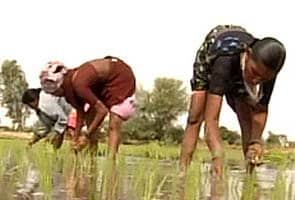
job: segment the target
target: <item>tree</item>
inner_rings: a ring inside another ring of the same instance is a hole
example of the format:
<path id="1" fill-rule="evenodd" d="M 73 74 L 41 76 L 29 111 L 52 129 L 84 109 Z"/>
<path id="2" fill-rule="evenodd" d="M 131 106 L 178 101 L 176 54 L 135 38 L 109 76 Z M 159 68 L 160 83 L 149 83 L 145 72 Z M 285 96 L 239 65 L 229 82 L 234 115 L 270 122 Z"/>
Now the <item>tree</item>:
<path id="1" fill-rule="evenodd" d="M 18 65 L 16 60 L 5 60 L 2 65 L 0 74 L 1 80 L 0 95 L 1 93 L 1 106 L 7 108 L 6 116 L 12 119 L 13 127 L 19 130 L 23 128 L 25 123 L 26 118 L 29 116 L 29 111 L 27 107 L 21 102 L 21 98 L 24 91 L 28 88 L 28 84 L 26 80 L 24 72 L 22 70 L 20 65 Z"/>
<path id="2" fill-rule="evenodd" d="M 286 135 L 282 134 L 276 134 L 270 131 L 268 131 L 269 136 L 268 137 L 266 140 L 267 144 L 276 145 L 280 145 L 284 147 L 286 147 L 288 144 L 288 140 Z"/>
<path id="3" fill-rule="evenodd" d="M 268 131 L 269 135 L 267 139 L 266 140 L 267 143 L 270 144 L 280 144 L 278 135 L 275 134 L 270 131 L 269 132 Z"/>
<path id="4" fill-rule="evenodd" d="M 139 86 L 136 91 L 136 107 L 137 111 L 135 116 L 124 124 L 123 130 L 123 134 L 125 138 L 126 139 L 147 140 L 151 140 L 155 139 L 156 134 L 153 128 L 152 120 L 151 119 L 152 113 L 150 101 L 150 92 L 147 91 L 142 88 L 144 87 Z"/>
<path id="5" fill-rule="evenodd" d="M 156 139 L 162 141 L 180 141 L 182 136 L 181 133 L 183 134 L 183 129 L 175 124 L 181 114 L 187 110 L 188 100 L 188 96 L 186 92 L 186 89 L 183 85 L 182 81 L 170 78 L 157 78 L 154 83 L 154 87 L 151 91 L 147 91 L 140 87 L 138 88 L 136 93 L 137 105 L 137 114 L 133 119 L 126 123 L 123 131 L 125 136 L 135 139 L 147 139 L 145 140 Z"/>
<path id="6" fill-rule="evenodd" d="M 156 139 L 160 140 L 167 139 L 170 137 L 169 131 L 176 121 L 180 115 L 187 111 L 188 101 L 188 96 L 186 92 L 186 88 L 183 85 L 182 81 L 171 78 L 157 78 L 154 83 L 154 87 L 151 93 L 151 97 L 150 101 L 151 105 L 152 117 L 154 128 L 157 133 Z"/>
<path id="7" fill-rule="evenodd" d="M 240 140 L 241 138 L 240 136 L 236 131 L 232 131 L 223 126 L 219 127 L 221 137 L 223 141 L 227 141 L 229 145 L 233 144 L 237 144 Z"/>

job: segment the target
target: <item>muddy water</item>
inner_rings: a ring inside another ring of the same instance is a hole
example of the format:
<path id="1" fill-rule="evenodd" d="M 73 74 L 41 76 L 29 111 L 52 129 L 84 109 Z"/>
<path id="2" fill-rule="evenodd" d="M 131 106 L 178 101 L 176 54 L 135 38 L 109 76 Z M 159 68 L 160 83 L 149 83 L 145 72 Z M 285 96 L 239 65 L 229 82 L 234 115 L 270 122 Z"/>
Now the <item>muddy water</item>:
<path id="1" fill-rule="evenodd" d="M 21 166 L 15 166 L 11 157 L 1 173 L 0 182 L 0 200 L 8 200 L 12 199 L 21 200 L 41 200 L 45 199 L 60 200 L 98 200 L 102 199 L 139 200 L 194 199 L 209 199 L 232 200 L 247 199 L 249 191 L 253 193 L 252 198 L 259 200 L 267 200 L 272 199 L 272 195 L 278 176 L 278 171 L 273 167 L 264 165 L 256 169 L 256 180 L 252 182 L 253 186 L 252 190 L 247 190 L 248 183 L 244 168 L 241 164 L 229 165 L 226 173 L 225 180 L 212 180 L 210 176 L 210 165 L 206 163 L 202 163 L 199 167 L 199 172 L 198 180 L 190 179 L 198 183 L 195 188 L 190 188 L 188 193 L 189 184 L 185 185 L 182 179 L 177 176 L 177 161 L 159 161 L 155 160 L 130 157 L 124 157 L 118 164 L 108 163 L 102 158 L 94 159 L 91 163 L 83 164 L 74 164 L 66 168 L 54 166 L 50 180 L 51 185 L 47 193 L 41 186 L 42 176 L 39 169 L 29 162 L 23 177 L 18 177 L 16 172 L 20 170 Z M 283 179 L 285 185 L 284 192 L 287 194 L 285 199 L 295 199 L 295 165 L 283 171 L 284 178 Z M 195 193 L 197 196 L 192 197 Z"/>

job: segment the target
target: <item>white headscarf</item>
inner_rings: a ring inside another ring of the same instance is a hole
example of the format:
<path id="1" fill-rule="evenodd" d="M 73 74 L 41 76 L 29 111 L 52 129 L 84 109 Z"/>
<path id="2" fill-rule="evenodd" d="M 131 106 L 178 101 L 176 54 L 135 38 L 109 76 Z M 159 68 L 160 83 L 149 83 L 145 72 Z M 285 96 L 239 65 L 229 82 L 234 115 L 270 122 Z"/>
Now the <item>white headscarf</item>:
<path id="1" fill-rule="evenodd" d="M 39 77 L 40 79 L 41 87 L 46 93 L 50 93 L 50 94 L 54 93 L 57 89 L 59 89 L 63 82 L 64 76 L 67 72 L 67 70 L 63 63 L 58 61 L 51 61 L 46 64 L 42 70 Z"/>

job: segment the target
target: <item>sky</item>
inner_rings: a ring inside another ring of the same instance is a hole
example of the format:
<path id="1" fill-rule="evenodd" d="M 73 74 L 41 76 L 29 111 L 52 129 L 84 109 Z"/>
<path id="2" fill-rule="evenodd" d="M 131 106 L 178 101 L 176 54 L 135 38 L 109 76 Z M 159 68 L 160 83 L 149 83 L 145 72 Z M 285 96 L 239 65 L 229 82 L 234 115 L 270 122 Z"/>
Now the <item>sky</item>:
<path id="1" fill-rule="evenodd" d="M 249 0 L 245 1 L 233 0 L 208 0 L 204 1 L 168 0 L 103 0 L 0 0 L 0 64 L 7 59 L 15 59 L 25 72 L 29 87 L 40 87 L 38 77 L 40 70 L 45 63 L 51 60 L 59 60 L 71 67 L 75 67 L 90 59 L 99 58 L 109 55 L 120 57 L 132 67 L 138 82 L 146 89 L 152 88 L 154 79 L 158 77 L 169 77 L 182 80 L 190 93 L 189 81 L 192 76 L 192 67 L 196 52 L 209 30 L 218 24 L 234 24 L 244 26 L 250 33 L 259 38 L 269 36 L 275 37 L 284 43 L 287 50 L 287 58 L 284 67 L 278 77 L 269 107 L 269 116 L 265 130 L 264 137 L 268 136 L 268 131 L 280 134 L 286 134 L 290 140 L 295 140 L 295 132 L 293 127 L 294 119 L 292 114 L 295 110 L 293 105 L 294 91 L 291 87 L 295 85 L 294 74 L 295 70 L 294 66 L 295 62 L 293 56 L 295 52 L 295 28 L 290 26 L 295 16 L 292 1 L 262 0 Z M 225 126 L 232 130 L 239 131 L 238 123 L 234 114 L 225 103 L 220 118 L 220 124 Z M 4 110 L 0 109 L 0 115 L 3 121 Z"/>

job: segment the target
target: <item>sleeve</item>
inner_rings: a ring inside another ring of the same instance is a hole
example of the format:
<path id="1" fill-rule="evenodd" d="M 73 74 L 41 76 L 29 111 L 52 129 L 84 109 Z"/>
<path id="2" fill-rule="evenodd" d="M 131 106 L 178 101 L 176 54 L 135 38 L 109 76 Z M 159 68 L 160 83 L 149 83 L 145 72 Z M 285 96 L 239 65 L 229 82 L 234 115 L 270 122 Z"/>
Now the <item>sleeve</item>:
<path id="1" fill-rule="evenodd" d="M 45 137 L 51 130 L 52 126 L 52 123 L 50 119 L 48 119 L 46 115 L 45 115 L 41 112 L 37 115 L 39 120 L 40 121 L 37 121 L 35 130 L 34 131 L 35 134 L 41 137 Z"/>
<path id="2" fill-rule="evenodd" d="M 58 100 L 58 103 L 61 108 L 64 112 L 65 113 L 68 115 L 69 115 L 73 108 L 66 100 L 64 97 L 60 97 Z"/>
<path id="3" fill-rule="evenodd" d="M 56 107 L 56 112 L 57 120 L 54 125 L 54 129 L 57 133 L 61 134 L 62 133 L 66 130 L 67 126 L 68 116 L 69 115 L 65 112 L 64 111 L 60 105 Z"/>
<path id="4" fill-rule="evenodd" d="M 268 106 L 273 90 L 275 84 L 276 78 L 273 79 L 264 83 L 263 86 L 263 95 L 260 101 L 258 102 L 261 104 L 265 106 Z"/>
<path id="5" fill-rule="evenodd" d="M 211 68 L 211 76 L 209 86 L 209 92 L 213 94 L 219 95 L 221 96 L 227 92 L 229 84 L 230 84 L 231 68 L 231 57 L 229 56 L 219 56 L 214 62 L 212 67 Z"/>

